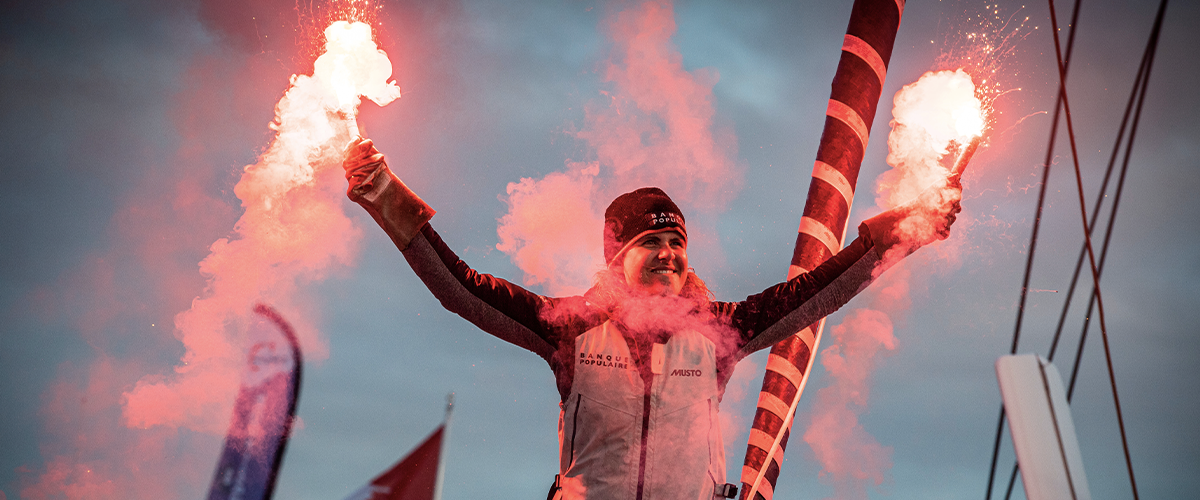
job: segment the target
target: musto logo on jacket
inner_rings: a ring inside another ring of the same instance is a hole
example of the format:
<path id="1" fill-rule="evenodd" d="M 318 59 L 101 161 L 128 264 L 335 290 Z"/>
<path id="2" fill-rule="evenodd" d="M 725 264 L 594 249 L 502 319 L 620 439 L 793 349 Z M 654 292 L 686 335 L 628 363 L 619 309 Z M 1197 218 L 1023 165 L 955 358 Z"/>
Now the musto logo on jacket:
<path id="1" fill-rule="evenodd" d="M 715 346 L 711 340 L 693 331 L 676 332 L 662 344 L 654 344 L 648 360 L 651 374 L 648 383 L 639 370 L 624 336 L 608 321 L 576 337 L 576 371 L 560 417 L 560 469 L 563 498 L 682 499 L 711 499 L 716 486 L 725 484 L 725 462 L 718 418 L 718 397 Z"/>

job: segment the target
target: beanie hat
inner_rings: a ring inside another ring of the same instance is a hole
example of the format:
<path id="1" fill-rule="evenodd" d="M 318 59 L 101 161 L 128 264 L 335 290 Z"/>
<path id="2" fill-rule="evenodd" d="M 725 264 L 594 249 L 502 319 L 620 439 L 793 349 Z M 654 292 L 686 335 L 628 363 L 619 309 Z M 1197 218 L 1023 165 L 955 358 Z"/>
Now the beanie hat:
<path id="1" fill-rule="evenodd" d="M 654 187 L 644 187 L 617 197 L 605 211 L 604 236 L 604 255 L 606 264 L 610 264 L 634 242 L 643 235 L 670 230 L 677 230 L 686 241 L 687 236 L 684 219 L 678 207 L 661 189 Z"/>

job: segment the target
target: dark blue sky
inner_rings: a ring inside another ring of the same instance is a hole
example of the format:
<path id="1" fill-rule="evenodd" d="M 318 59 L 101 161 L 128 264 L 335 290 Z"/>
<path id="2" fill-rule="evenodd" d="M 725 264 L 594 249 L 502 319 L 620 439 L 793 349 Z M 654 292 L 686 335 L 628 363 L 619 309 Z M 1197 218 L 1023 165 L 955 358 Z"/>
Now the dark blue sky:
<path id="1" fill-rule="evenodd" d="M 313 20 L 286 1 L 99 1 L 6 1 L 0 8 L 0 411 L 0 498 L 19 498 L 49 471 L 107 462 L 113 489 L 136 476 L 171 477 L 136 491 L 140 496 L 194 498 L 204 494 L 221 438 L 192 430 L 127 429 L 120 420 L 120 394 L 147 375 L 171 373 L 184 351 L 169 325 L 205 287 L 197 268 L 212 242 L 229 234 L 241 210 L 232 186 L 272 139 L 267 125 L 291 75 L 311 70 Z M 992 363 L 1009 350 L 1057 80 L 1047 5 L 1006 2 L 910 2 L 904 14 L 850 224 L 872 214 L 874 178 L 883 171 L 891 97 L 977 26 L 971 18 L 989 12 L 1029 19 L 1030 34 L 1011 42 L 1013 53 L 1000 68 L 1001 85 L 1014 91 L 995 103 L 1007 116 L 971 166 L 954 261 L 926 248 L 903 264 L 918 278 L 908 315 L 894 318 L 899 345 L 877 371 L 862 425 L 892 452 L 893 466 L 881 490 L 898 498 L 959 498 L 983 495 L 999 398 Z M 296 431 L 280 478 L 278 498 L 342 498 L 405 453 L 439 423 L 445 394 L 454 390 L 458 403 L 448 449 L 445 498 L 542 495 L 555 472 L 557 397 L 550 371 L 535 356 L 490 338 L 439 307 L 366 214 L 347 201 L 343 207 L 363 230 L 356 262 L 321 282 L 305 284 L 304 295 L 328 356 L 308 367 Z M 520 272 L 496 246 L 507 183 L 546 175 L 591 153 L 568 133 L 584 125 L 583 107 L 604 98 L 597 68 L 609 49 L 599 26 L 607 7 L 595 2 L 392 2 L 381 10 L 377 29 L 406 96 L 385 108 L 363 105 L 360 121 L 412 187 L 440 212 L 433 222 L 454 250 L 480 270 L 519 280 Z M 1200 411 L 1199 298 L 1200 182 L 1197 3 L 1176 1 L 1169 8 L 1107 261 L 1104 293 L 1109 336 L 1140 493 L 1148 498 L 1183 498 L 1200 488 L 1200 434 L 1193 423 Z M 735 133 L 743 188 L 725 211 L 711 217 L 705 241 L 691 241 L 692 264 L 722 300 L 737 300 L 785 277 L 851 2 L 680 2 L 675 6 L 676 42 L 686 70 L 714 69 L 716 122 Z M 1084 2 L 1069 87 L 1089 208 L 1094 199 L 1153 19 L 1151 2 Z M 1082 237 L 1070 151 L 1061 140 L 1055 156 L 1020 350 L 1046 354 Z M 1095 498 L 1130 498 L 1100 343 L 1090 342 L 1072 410 Z M 742 424 L 727 446 L 730 480 L 737 479 L 765 356 L 762 352 L 739 365 L 722 408 Z M 810 449 L 794 437 L 775 498 L 813 498 L 831 495 Z M 1082 311 L 1074 307 L 1056 364 L 1067 373 L 1082 323 Z M 796 424 L 805 428 L 814 397 L 806 393 Z M 827 384 L 818 361 L 808 392 Z M 130 491 L 101 490 L 100 497 L 129 498 Z M 1011 446 L 1005 446 L 1002 470 L 1011 466 Z M 1058 5 L 1063 25 L 1070 5 Z"/>

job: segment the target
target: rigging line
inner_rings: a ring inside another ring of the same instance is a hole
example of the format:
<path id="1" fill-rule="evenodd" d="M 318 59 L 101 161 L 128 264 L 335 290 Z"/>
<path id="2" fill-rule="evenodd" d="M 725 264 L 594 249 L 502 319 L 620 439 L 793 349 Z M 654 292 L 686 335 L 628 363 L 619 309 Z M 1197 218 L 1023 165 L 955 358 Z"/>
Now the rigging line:
<path id="1" fill-rule="evenodd" d="M 1151 33 L 1143 60 L 1146 72 L 1142 76 L 1141 88 L 1126 150 L 1116 192 L 1114 196 L 1114 204 L 1106 232 L 1105 243 L 1101 255 L 1101 268 L 1106 260 L 1107 250 L 1117 210 L 1123 190 L 1124 181 L 1131 155 L 1132 148 L 1138 126 L 1151 72 L 1164 17 L 1167 0 L 1162 0 L 1156 21 Z M 1080 345 L 1076 354 L 1075 364 L 1073 368 L 1067 395 L 1069 402 L 1074 390 L 1083 349 L 1088 329 L 1091 310 L 1095 299 L 1089 302 L 1089 307 L 1085 319 Z M 1115 396 L 1115 381 L 1112 382 Z"/>
<path id="2" fill-rule="evenodd" d="M 1156 26 L 1145 49 L 1123 117 L 1104 178 L 1098 193 L 1098 197 L 1093 210 L 1093 218 L 1089 226 L 1089 234 L 1093 233 L 1117 157 L 1120 156 L 1121 146 L 1131 113 L 1136 102 L 1137 112 L 1130 130 L 1130 138 L 1125 147 L 1125 155 L 1106 232 L 1100 259 L 1100 272 L 1103 272 L 1114 221 L 1119 207 L 1134 137 L 1136 132 L 1149 75 L 1147 69 L 1148 63 L 1156 49 L 1158 27 Z M 1086 250 L 1082 244 L 1064 306 L 1055 333 L 1048 356 L 1049 360 L 1053 361 L 1055 353 L 1078 280 Z M 1079 346 L 1075 358 L 1066 399 L 1070 403 L 1077 378 L 1083 348 L 1086 342 L 1088 326 L 1094 300 L 1094 297 L 1089 302 Z M 1019 473 L 1019 464 L 1014 462 L 1004 500 L 1009 500 Z"/>
<path id="3" fill-rule="evenodd" d="M 1016 354 L 1020 336 L 1032 267 L 1043 211 L 1045 196 L 1048 184 L 1048 176 L 1053 157 L 1053 152 L 1057 134 L 1060 112 L 1064 107 L 1066 98 L 1065 86 L 1060 85 L 1046 157 L 1044 164 L 1042 184 L 1039 191 L 1039 196 L 1030 245 L 1019 301 L 1018 312 L 1010 354 Z M 1060 77 L 1065 80 L 1077 29 L 1077 22 L 1080 4 L 1080 0 L 1076 0 L 1073 10 L 1067 50 L 1066 61 L 1060 64 Z M 1070 127 L 1069 114 L 1068 108 L 1068 128 Z M 1051 12 L 1052 18 L 1055 13 Z"/>
<path id="4" fill-rule="evenodd" d="M 1062 110 L 1065 97 L 1065 87 L 1060 85 L 1057 97 L 1043 170 L 1042 179 L 1033 226 L 1028 255 L 1019 301 L 1017 317 L 1010 354 L 1016 354 L 1022 324 L 1032 266 L 1038 237 L 1051 164 L 1056 141 L 1060 112 Z M 1002 403 L 1000 409 L 993 449 L 985 500 L 991 500 L 999 451 L 1002 438 L 1006 413 Z M 1074 43 L 1081 0 L 1076 0 L 1072 11 L 1071 28 L 1069 32 L 1065 63 L 1060 60 L 1060 80 L 1066 78 L 1066 69 L 1069 65 Z"/>
<path id="5" fill-rule="evenodd" d="M 1013 469 L 1010 478 L 1006 491 L 1005 500 L 1010 500 L 1012 492 L 1014 488 L 1016 478 L 1018 477 L 1019 471 L 1019 463 L 1014 463 Z"/>
<path id="6" fill-rule="evenodd" d="M 1088 235 L 1093 233 L 1111 174 L 1129 118 L 1130 110 L 1136 100 L 1137 105 L 1133 124 L 1131 128 L 1116 192 L 1114 196 L 1114 203 L 1106 230 L 1098 272 L 1103 273 L 1116 215 L 1118 210 L 1133 144 L 1141 114 L 1149 78 L 1149 67 L 1151 67 L 1161 29 L 1162 14 L 1165 10 L 1166 0 L 1162 4 L 1136 76 L 1129 102 L 1126 108 L 1110 160 L 1093 213 L 1094 219 L 1087 226 Z M 1049 356 L 1052 360 L 1076 285 L 1084 254 L 1089 249 L 1086 243 L 1080 252 L 1069 290 L 1051 348 Z M 1067 399 L 1071 400 L 1077 377 L 1083 348 L 1085 344 L 1090 315 L 1096 302 L 1096 293 L 1094 289 L 1085 318 L 1085 322 L 1074 364 Z M 1014 463 L 1006 493 L 1005 499 L 1010 498 L 1019 470 L 1018 464 Z M 1127 442 L 1123 440 L 1127 467 L 1131 475 L 1131 483 L 1136 499 L 1137 492 L 1128 451 Z M 1115 379 L 1112 375 L 1110 352 L 1106 343 L 1106 355 L 1109 361 L 1110 377 L 1114 392 L 1114 401 L 1119 412 L 1119 400 L 1116 394 Z M 1071 45 L 1069 41 L 1067 62 L 1069 62 Z"/>
<path id="7" fill-rule="evenodd" d="M 1092 212 L 1093 218 L 1090 222 L 1087 234 L 1094 234 L 1095 227 L 1098 222 L 1098 218 L 1117 159 L 1120 154 L 1121 148 L 1133 109 L 1139 101 L 1138 97 L 1146 71 L 1147 61 L 1150 56 L 1150 48 L 1149 43 L 1139 64 L 1135 78 L 1135 82 L 1130 94 L 1100 189 Z M 1081 243 L 1081 246 L 1068 291 L 1048 354 L 1048 360 L 1053 361 L 1061 335 L 1073 298 L 1086 254 L 1086 245 Z M 1122 169 L 1122 177 L 1128 165 L 1128 155 Z M 1120 189 L 1115 196 L 1119 197 Z M 1104 260 L 1102 251 L 1101 262 Z M 1130 146 L 1126 146 L 1127 152 Z"/>
<path id="8" fill-rule="evenodd" d="M 1090 317 L 1096 302 L 1095 288 L 1094 287 L 1084 318 L 1084 322 L 1079 350 L 1077 351 L 1067 396 L 1068 403 L 1072 396 L 1081 359 L 1082 351 L 1090 324 Z M 1118 188 L 1112 214 L 1106 230 L 1106 236 L 1102 248 L 1100 257 L 1099 268 L 1100 273 L 1103 273 L 1104 268 L 1106 261 L 1107 252 L 1111 238 L 1111 234 L 1116 214 L 1116 205 L 1123 187 L 1124 176 L 1125 170 L 1123 169 Z"/>
<path id="9" fill-rule="evenodd" d="M 1003 433 L 1005 417 L 1005 407 L 1001 405 L 994 444 L 989 476 L 985 499 L 990 500 L 995 476 L 999 450 Z"/>
<path id="10" fill-rule="evenodd" d="M 1101 291 L 1095 253 L 1090 237 L 1087 233 L 1087 218 L 1085 198 L 1069 103 L 1065 90 L 1065 73 L 1058 35 L 1056 17 L 1053 7 L 1054 0 L 1048 0 L 1051 12 L 1052 30 L 1060 76 L 1060 87 L 1063 97 L 1063 104 L 1071 147 L 1084 232 L 1088 250 L 1089 263 L 1092 271 L 1094 286 L 1093 293 L 1099 316 L 1101 333 L 1110 383 L 1113 393 L 1115 409 L 1132 490 L 1135 500 L 1139 499 L 1129 451 L 1128 444 L 1112 361 L 1104 310 L 1103 296 Z M 1156 18 L 1156 26 L 1160 23 L 1166 7 L 1166 0 L 1163 0 Z"/>

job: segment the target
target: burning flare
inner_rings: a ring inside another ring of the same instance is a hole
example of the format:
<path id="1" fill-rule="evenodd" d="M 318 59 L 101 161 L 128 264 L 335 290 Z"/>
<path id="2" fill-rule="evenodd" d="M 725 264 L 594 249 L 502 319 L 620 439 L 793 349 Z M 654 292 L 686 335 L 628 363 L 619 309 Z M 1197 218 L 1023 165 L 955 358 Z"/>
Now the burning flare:
<path id="1" fill-rule="evenodd" d="M 906 86 L 895 95 L 891 135 L 888 139 L 889 152 L 886 162 L 894 168 L 880 176 L 877 203 L 883 209 L 892 208 L 913 199 L 926 188 L 945 181 L 950 172 L 950 168 L 959 158 L 966 159 L 974 151 L 971 142 L 978 143 L 986 128 L 987 118 L 984 105 L 978 96 L 971 76 L 961 69 L 925 73 L 919 80 Z"/>
<path id="2" fill-rule="evenodd" d="M 303 292 L 304 283 L 322 280 L 331 270 L 351 264 L 361 232 L 342 211 L 341 150 L 357 130 L 354 121 L 361 95 L 383 106 L 401 96 L 395 81 L 386 81 L 392 72 L 389 57 L 374 44 L 370 25 L 360 22 L 336 21 L 325 30 L 325 51 L 315 62 L 313 75 L 293 75 L 289 89 L 276 105 L 276 120 L 269 126 L 278 133 L 255 164 L 247 166 L 234 190 L 245 209 L 229 237 L 214 242 L 209 255 L 199 265 L 207 281 L 206 289 L 188 310 L 175 316 L 176 335 L 187 351 L 172 375 L 146 375 L 124 395 L 124 424 L 135 429 L 162 426 L 219 434 L 225 431 L 247 344 L 245 332 L 254 302 L 274 303 L 295 320 L 301 344 L 310 359 L 324 359 L 326 346 L 316 333 L 315 318 L 303 312 L 312 308 Z"/>
<path id="3" fill-rule="evenodd" d="M 325 105 L 344 114 L 351 125 L 355 125 L 359 96 L 367 97 L 380 106 L 386 105 L 402 95 L 394 80 L 386 81 L 392 75 L 392 65 L 386 54 L 378 48 L 373 39 L 371 27 L 363 22 L 335 21 L 324 32 L 326 39 L 325 52 L 315 61 L 313 78 L 321 84 L 332 99 Z"/>

